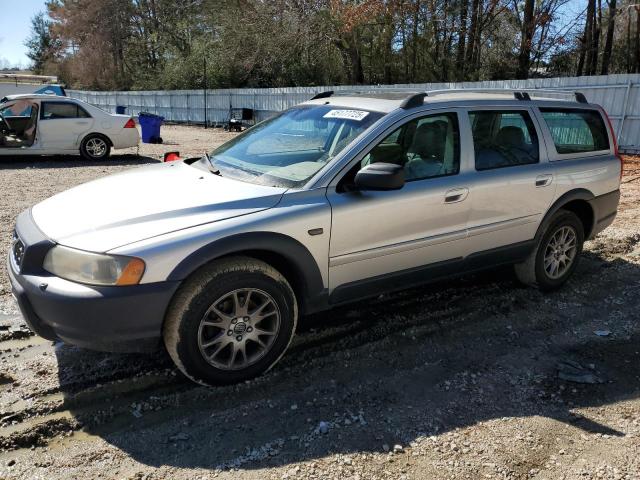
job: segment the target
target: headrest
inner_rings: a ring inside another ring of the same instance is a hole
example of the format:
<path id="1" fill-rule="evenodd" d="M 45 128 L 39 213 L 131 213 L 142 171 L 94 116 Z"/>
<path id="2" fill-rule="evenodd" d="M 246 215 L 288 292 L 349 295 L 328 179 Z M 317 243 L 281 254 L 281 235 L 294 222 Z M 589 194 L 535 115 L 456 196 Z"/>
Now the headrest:
<path id="1" fill-rule="evenodd" d="M 445 134 L 438 123 L 434 122 L 432 123 L 426 123 L 421 125 L 417 128 L 411 148 L 408 150 L 412 153 L 416 153 L 421 156 L 424 157 L 434 156 L 440 158 L 443 154 L 445 142 Z"/>
<path id="2" fill-rule="evenodd" d="M 506 126 L 501 128 L 496 136 L 495 141 L 497 143 L 505 144 L 509 146 L 514 146 L 519 147 L 524 145 L 525 141 L 524 134 L 521 128 L 514 126 Z"/>

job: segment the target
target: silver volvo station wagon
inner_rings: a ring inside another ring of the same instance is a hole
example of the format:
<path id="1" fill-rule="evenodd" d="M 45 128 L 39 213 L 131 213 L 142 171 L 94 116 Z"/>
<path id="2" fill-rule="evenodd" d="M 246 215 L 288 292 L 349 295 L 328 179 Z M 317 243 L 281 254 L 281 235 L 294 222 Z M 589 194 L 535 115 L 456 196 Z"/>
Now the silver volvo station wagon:
<path id="1" fill-rule="evenodd" d="M 617 213 L 622 162 L 611 125 L 604 110 L 578 93 L 567 99 L 544 98 L 522 91 L 437 91 L 422 93 L 324 93 L 255 126 L 201 158 L 174 161 L 135 169 L 78 186 L 40 203 L 18 216 L 8 267 L 14 294 L 29 326 L 42 337 L 107 352 L 153 350 L 162 344 L 184 375 L 201 384 L 225 384 L 246 380 L 270 369 L 286 351 L 301 316 L 374 295 L 497 265 L 512 264 L 520 281 L 547 291 L 560 287 L 574 273 L 584 242 L 609 226 Z"/>

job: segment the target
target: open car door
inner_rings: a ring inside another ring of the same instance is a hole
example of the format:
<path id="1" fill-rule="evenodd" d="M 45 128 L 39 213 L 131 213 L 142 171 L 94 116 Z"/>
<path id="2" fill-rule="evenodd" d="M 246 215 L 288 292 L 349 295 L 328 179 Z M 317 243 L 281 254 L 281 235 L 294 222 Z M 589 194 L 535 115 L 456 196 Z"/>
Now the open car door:
<path id="1" fill-rule="evenodd" d="M 30 147 L 35 143 L 39 108 L 36 103 L 26 100 L 20 100 L 0 106 L 0 148 L 26 148 Z"/>

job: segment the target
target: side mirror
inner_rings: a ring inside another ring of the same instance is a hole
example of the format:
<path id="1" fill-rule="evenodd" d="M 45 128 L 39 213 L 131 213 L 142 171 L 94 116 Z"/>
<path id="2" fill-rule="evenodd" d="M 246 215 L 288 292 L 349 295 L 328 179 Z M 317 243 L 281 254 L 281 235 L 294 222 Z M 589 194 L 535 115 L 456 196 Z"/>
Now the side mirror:
<path id="1" fill-rule="evenodd" d="M 355 179 L 355 184 L 358 189 L 363 190 L 375 190 L 379 191 L 390 190 L 397 190 L 403 188 L 405 181 L 404 170 L 401 165 L 380 162 L 368 165 L 357 172 Z"/>

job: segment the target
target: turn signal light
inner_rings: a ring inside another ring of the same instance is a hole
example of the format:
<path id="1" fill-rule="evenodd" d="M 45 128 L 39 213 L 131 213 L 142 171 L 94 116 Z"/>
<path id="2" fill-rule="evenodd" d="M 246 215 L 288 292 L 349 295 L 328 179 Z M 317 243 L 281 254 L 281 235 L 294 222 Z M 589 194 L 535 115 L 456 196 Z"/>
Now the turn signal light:
<path id="1" fill-rule="evenodd" d="M 135 128 L 135 121 L 132 119 L 134 118 L 131 118 L 125 123 L 124 128 Z"/>
<path id="2" fill-rule="evenodd" d="M 140 259 L 136 258 L 132 258 L 122 271 L 121 275 L 116 282 L 116 285 L 133 285 L 138 284 L 145 270 L 145 263 Z"/>

